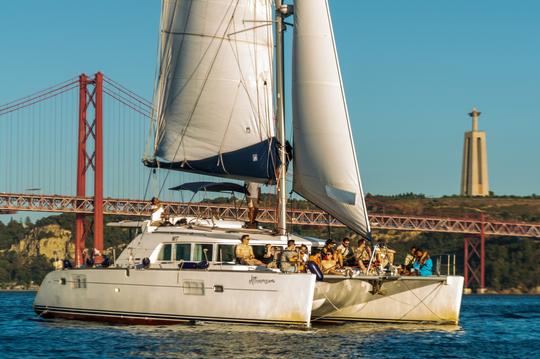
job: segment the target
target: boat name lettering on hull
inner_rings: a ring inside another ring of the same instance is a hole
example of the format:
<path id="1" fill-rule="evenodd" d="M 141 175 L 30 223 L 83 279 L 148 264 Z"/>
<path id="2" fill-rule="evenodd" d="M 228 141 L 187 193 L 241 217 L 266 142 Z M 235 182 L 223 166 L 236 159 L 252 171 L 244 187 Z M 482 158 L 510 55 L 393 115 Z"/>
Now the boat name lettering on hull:
<path id="1" fill-rule="evenodd" d="M 264 284 L 266 285 L 271 283 L 275 283 L 275 280 L 271 279 L 260 279 L 256 276 L 253 276 L 253 274 L 249 280 L 249 284 L 253 286 L 257 284 Z"/>

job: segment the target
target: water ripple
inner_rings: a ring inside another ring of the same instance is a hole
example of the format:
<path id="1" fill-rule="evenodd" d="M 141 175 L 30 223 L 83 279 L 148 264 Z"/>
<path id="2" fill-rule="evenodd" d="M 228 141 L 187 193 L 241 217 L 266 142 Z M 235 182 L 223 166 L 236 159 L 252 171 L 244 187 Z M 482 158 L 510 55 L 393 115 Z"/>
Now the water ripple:
<path id="1" fill-rule="evenodd" d="M 347 358 L 370 357 L 384 358 L 419 357 L 475 358 L 482 357 L 535 357 L 535 351 L 540 345 L 540 296 L 467 296 L 463 299 L 461 326 L 443 325 L 430 325 L 355 323 L 339 325 L 317 325 L 308 331 L 294 328 L 231 324 L 219 324 L 206 322 L 189 325 L 159 326 L 131 326 L 60 320 L 47 320 L 37 317 L 32 310 L 32 303 L 35 293 L 26 292 L 0 292 L 0 309 L 4 315 L 0 317 L 0 357 L 73 358 L 86 357 L 125 358 L 197 358 L 210 356 L 244 358 L 278 358 L 288 357 Z"/>

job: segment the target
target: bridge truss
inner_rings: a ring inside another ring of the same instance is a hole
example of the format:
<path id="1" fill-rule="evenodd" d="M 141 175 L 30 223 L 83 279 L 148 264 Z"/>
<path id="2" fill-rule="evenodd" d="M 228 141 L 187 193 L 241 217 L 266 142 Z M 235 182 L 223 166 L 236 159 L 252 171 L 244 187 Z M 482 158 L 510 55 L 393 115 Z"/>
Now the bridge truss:
<path id="1" fill-rule="evenodd" d="M 503 222 L 486 219 L 427 217 L 378 214 L 370 214 L 369 219 L 373 229 L 390 230 L 451 233 L 472 235 L 501 236 L 531 237 L 540 238 L 540 224 L 533 223 Z M 0 193 L 0 211 L 20 211 L 53 212 L 84 214 L 94 213 L 94 199 L 90 197 L 85 197 L 54 195 Z M 180 216 L 194 216 L 210 218 L 247 220 L 247 208 L 226 204 L 162 202 L 168 214 Z M 103 202 L 103 213 L 108 215 L 149 216 L 151 212 L 149 201 L 140 200 L 105 198 Z M 341 223 L 324 212 L 316 210 L 289 209 L 287 216 L 288 223 L 295 225 L 344 227 Z M 257 218 L 260 223 L 275 223 L 276 213 L 275 208 L 261 208 Z"/>

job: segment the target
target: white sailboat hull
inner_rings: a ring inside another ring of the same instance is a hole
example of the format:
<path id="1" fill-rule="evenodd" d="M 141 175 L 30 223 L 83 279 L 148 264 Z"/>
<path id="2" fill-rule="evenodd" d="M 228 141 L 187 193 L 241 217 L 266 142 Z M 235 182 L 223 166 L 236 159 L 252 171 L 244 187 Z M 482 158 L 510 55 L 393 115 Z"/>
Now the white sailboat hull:
<path id="1" fill-rule="evenodd" d="M 369 321 L 394 322 L 421 322 L 458 324 L 463 288 L 463 276 L 401 277 L 372 277 L 368 276 L 345 279 L 341 277 L 327 276 L 324 282 L 317 282 L 315 293 L 315 298 L 326 298 L 326 302 L 318 308 L 313 309 L 312 320 Z"/>
<path id="2" fill-rule="evenodd" d="M 34 310 L 43 317 L 60 317 L 72 319 L 95 320 L 111 322 L 157 324 L 200 320 L 251 323 L 265 323 L 309 326 L 315 285 L 315 276 L 310 274 L 287 274 L 253 271 L 221 271 L 157 269 L 144 270 L 124 269 L 76 269 L 51 272 L 45 278 L 35 299 Z"/>

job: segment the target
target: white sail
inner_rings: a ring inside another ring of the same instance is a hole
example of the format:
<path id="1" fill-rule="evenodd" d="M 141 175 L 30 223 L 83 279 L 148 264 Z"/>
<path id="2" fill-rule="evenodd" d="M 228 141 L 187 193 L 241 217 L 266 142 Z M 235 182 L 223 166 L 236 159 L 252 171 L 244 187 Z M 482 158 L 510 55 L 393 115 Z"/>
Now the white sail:
<path id="1" fill-rule="evenodd" d="M 293 51 L 293 85 L 294 169 L 294 190 L 305 198 L 330 214 L 353 230 L 364 236 L 369 236 L 370 228 L 361 185 L 353 140 L 336 51 L 328 5 L 326 0 L 295 0 L 295 19 Z"/>
<path id="2" fill-rule="evenodd" d="M 156 87 L 155 104 L 157 111 L 157 124 L 155 156 L 161 167 L 165 167 L 220 176 L 265 181 L 273 180 L 276 163 L 273 111 L 273 45 L 271 0 L 164 0 L 162 10 L 159 67 L 159 74 Z"/>

